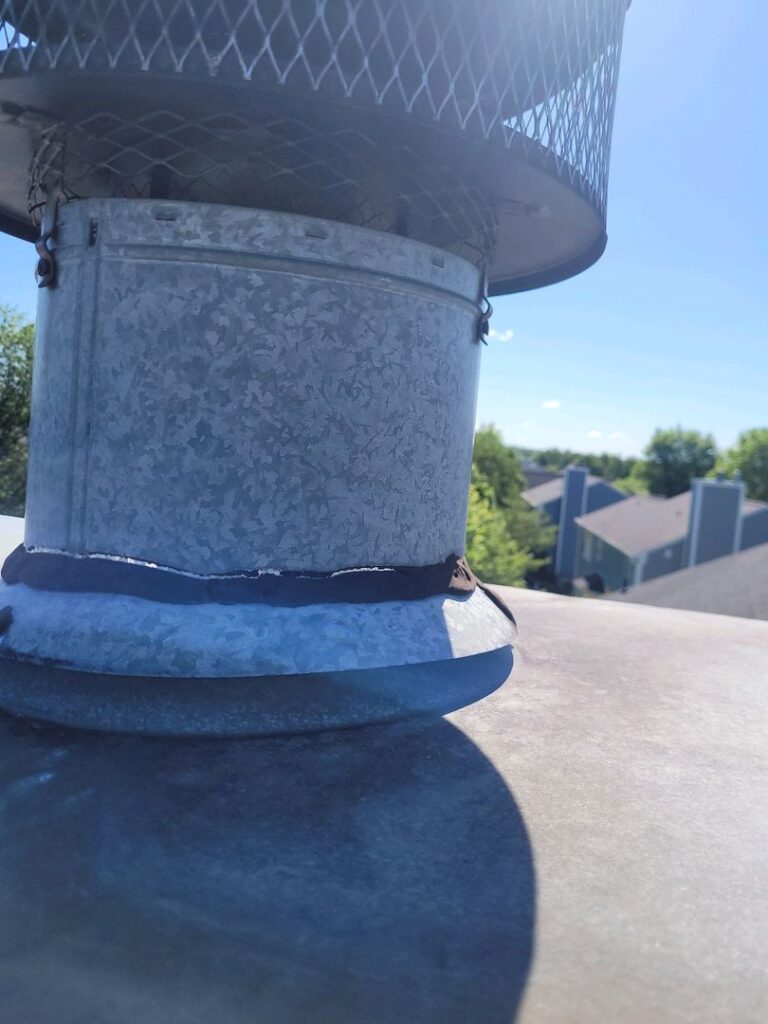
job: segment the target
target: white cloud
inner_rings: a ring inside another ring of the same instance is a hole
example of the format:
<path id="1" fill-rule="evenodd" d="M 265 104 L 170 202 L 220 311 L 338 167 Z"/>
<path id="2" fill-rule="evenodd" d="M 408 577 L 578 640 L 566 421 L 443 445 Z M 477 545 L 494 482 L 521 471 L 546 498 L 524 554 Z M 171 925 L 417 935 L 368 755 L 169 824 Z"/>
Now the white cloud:
<path id="1" fill-rule="evenodd" d="M 597 429 L 592 429 L 587 432 L 586 437 L 594 439 L 600 439 L 603 435 L 601 430 Z"/>
<path id="2" fill-rule="evenodd" d="M 499 331 L 494 328 L 491 328 L 489 334 L 489 339 L 504 342 L 509 342 L 513 340 L 514 336 L 514 331 L 510 329 Z"/>
<path id="3" fill-rule="evenodd" d="M 556 400 L 546 400 L 541 403 L 541 408 L 548 410 L 556 410 L 560 409 L 562 404 L 560 400 Z"/>
<path id="4" fill-rule="evenodd" d="M 627 435 L 621 431 L 613 431 L 609 436 L 611 440 L 619 440 L 626 439 Z"/>

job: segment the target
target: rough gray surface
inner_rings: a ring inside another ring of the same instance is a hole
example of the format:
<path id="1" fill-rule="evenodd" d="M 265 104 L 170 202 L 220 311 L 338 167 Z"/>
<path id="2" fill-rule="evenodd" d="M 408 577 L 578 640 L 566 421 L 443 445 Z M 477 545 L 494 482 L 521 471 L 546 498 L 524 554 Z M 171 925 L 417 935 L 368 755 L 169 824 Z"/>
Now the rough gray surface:
<path id="1" fill-rule="evenodd" d="M 450 719 L 478 744 L 514 795 L 530 835 L 537 880 L 536 955 L 520 1020 L 524 1024 L 588 1024 L 607 1021 L 625 1024 L 759 1024 L 766 1019 L 768 976 L 764 952 L 768 938 L 768 889 L 765 851 L 768 844 L 768 625 L 745 620 L 515 592 L 521 637 L 521 656 L 511 684 L 479 706 Z"/>
<path id="2" fill-rule="evenodd" d="M 0 947 L 0 990 L 7 1019 L 38 1024 L 316 1024 L 595 1024 L 763 1024 L 768 997 L 766 848 L 768 844 L 768 624 L 520 592 L 511 595 L 520 620 L 522 665 L 498 694 L 443 721 L 362 729 L 303 738 L 202 743 L 110 738 L 40 728 L 0 718 Z"/>
<path id="3" fill-rule="evenodd" d="M 444 721 L 363 729 L 290 740 L 206 742 L 139 741 L 43 730 L 0 718 L 0 879 L 0 989 L 3 1019 L 18 1024 L 380 1024 L 507 1021 L 517 1001 L 531 954 L 535 872 L 524 826 L 503 781 L 472 743 Z"/>
<path id="4" fill-rule="evenodd" d="M 115 200 L 70 203 L 61 212 L 58 286 L 41 294 L 34 384 L 26 544 L 75 552 L 127 555 L 195 572 L 216 572 L 248 568 L 332 570 L 356 565 L 433 564 L 463 550 L 479 356 L 475 333 L 480 272 L 464 260 L 397 236 L 298 216 L 194 204 Z"/>

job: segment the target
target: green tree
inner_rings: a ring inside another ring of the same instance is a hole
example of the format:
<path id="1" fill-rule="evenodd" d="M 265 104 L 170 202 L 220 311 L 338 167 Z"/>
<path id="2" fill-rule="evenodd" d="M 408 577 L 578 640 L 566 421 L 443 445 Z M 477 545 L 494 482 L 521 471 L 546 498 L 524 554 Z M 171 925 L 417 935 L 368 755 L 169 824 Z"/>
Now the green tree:
<path id="1" fill-rule="evenodd" d="M 478 430 L 475 436 L 473 455 L 473 464 L 479 473 L 492 488 L 497 503 L 502 507 L 509 507 L 525 488 L 525 481 L 518 457 L 513 448 L 505 445 L 500 433 L 496 427 L 489 425 Z"/>
<path id="2" fill-rule="evenodd" d="M 552 448 L 538 451 L 527 449 L 514 449 L 520 456 L 532 458 L 540 467 L 553 471 L 560 471 L 571 465 L 585 466 L 589 472 L 610 482 L 630 475 L 635 459 L 626 458 L 610 453 L 583 453 L 565 449 Z"/>
<path id="3" fill-rule="evenodd" d="M 0 514 L 23 515 L 25 501 L 27 452 L 34 337 L 34 328 L 11 310 L 0 306 Z"/>
<path id="4" fill-rule="evenodd" d="M 532 558 L 509 534 L 505 516 L 495 502 L 495 498 L 491 484 L 475 470 L 470 488 L 467 530 L 467 556 L 470 564 L 479 577 L 493 583 L 512 586 L 525 586 L 525 574 L 531 567 Z"/>
<path id="5" fill-rule="evenodd" d="M 694 430 L 685 430 L 679 426 L 674 428 L 656 430 L 645 451 L 645 461 L 642 465 L 641 473 L 651 493 L 671 497 L 688 490 L 694 477 L 707 477 L 716 464 L 717 450 L 714 438 L 709 434 L 703 434 Z"/>
<path id="6" fill-rule="evenodd" d="M 590 472 L 610 482 L 631 476 L 635 460 L 631 458 L 625 458 L 608 452 L 600 454 L 588 454 L 580 456 L 577 461 L 588 468 Z"/>
<path id="7" fill-rule="evenodd" d="M 616 487 L 628 494 L 635 495 L 643 495 L 648 494 L 649 488 L 644 471 L 645 465 L 642 461 L 638 460 L 631 464 L 629 473 L 625 476 L 618 478 L 613 481 Z"/>
<path id="8" fill-rule="evenodd" d="M 735 446 L 723 453 L 717 464 L 717 470 L 729 476 L 739 473 L 745 482 L 747 493 L 750 497 L 757 500 L 768 501 L 768 427 L 750 429 L 740 434 Z"/>
<path id="9" fill-rule="evenodd" d="M 525 483 L 517 453 L 504 443 L 498 430 L 490 425 L 478 431 L 475 440 L 467 551 L 470 563 L 478 574 L 489 581 L 524 586 L 525 575 L 545 565 L 554 542 L 555 531 L 536 510 L 531 509 L 521 498 Z"/>
<path id="10" fill-rule="evenodd" d="M 473 467 L 491 487 L 495 502 L 504 514 L 509 534 L 521 548 L 533 553 L 542 565 L 555 541 L 555 530 L 542 514 L 530 507 L 521 497 L 526 485 L 518 457 L 514 449 L 504 444 L 498 429 L 492 426 L 485 426 L 476 433 L 473 460 Z"/>

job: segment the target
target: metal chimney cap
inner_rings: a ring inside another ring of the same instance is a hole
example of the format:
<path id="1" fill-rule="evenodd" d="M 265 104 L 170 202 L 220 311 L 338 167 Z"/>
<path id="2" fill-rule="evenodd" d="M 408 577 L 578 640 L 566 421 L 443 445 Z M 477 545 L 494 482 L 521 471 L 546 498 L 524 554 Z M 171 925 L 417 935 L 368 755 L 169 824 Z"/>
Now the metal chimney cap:
<path id="1" fill-rule="evenodd" d="M 300 0 L 123 0 L 97 17 L 78 0 L 0 0 L 0 229 L 32 240 L 46 192 L 56 188 L 65 198 L 134 197 L 214 202 L 310 215 L 397 233 L 444 248 L 488 269 L 492 293 L 524 290 L 574 275 L 595 261 L 604 249 L 609 148 L 626 0 L 385 0 L 363 4 L 340 0 L 310 4 Z"/>

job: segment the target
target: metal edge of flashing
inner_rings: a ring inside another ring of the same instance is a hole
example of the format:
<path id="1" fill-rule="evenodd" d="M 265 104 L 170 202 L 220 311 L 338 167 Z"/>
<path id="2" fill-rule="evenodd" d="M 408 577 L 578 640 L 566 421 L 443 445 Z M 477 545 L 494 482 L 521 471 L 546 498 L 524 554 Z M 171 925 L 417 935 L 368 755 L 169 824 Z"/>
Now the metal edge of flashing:
<path id="1" fill-rule="evenodd" d="M 4 233 L 19 240 L 32 243 L 39 237 L 39 231 L 32 221 L 6 211 L 0 208 L 0 233 Z"/>
<path id="2" fill-rule="evenodd" d="M 489 696 L 507 680 L 515 663 L 511 644 L 478 655 L 407 666 L 254 679 L 157 678 L 118 676 L 73 671 L 0 658 L 0 706 L 11 715 L 89 731 L 183 737 L 272 736 L 311 733 L 421 717 L 440 717 Z"/>
<path id="3" fill-rule="evenodd" d="M 553 267 L 520 277 L 490 282 L 489 292 L 490 297 L 498 297 L 542 288 L 565 281 L 586 271 L 600 259 L 606 250 L 608 239 L 607 233 L 603 232 L 592 245 L 571 259 Z"/>
<path id="4" fill-rule="evenodd" d="M 223 604 L 173 605 L 122 595 L 44 592 L 22 585 L 0 584 L 0 605 L 9 607 L 11 620 L 0 640 L 0 657 L 85 672 L 148 677 L 258 677 L 371 669 L 431 662 L 474 655 L 515 642 L 517 631 L 508 611 L 502 611 L 496 600 L 481 588 L 466 596 L 444 595 L 409 601 L 321 604 L 292 607 Z"/>

